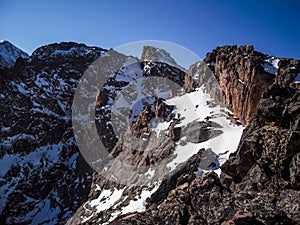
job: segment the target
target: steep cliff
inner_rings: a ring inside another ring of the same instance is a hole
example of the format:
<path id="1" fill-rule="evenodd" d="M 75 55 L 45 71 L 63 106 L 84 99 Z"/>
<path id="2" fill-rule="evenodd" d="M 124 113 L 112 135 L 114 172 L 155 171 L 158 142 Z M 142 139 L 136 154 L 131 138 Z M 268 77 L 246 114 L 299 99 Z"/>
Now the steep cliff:
<path id="1" fill-rule="evenodd" d="M 195 87 L 203 85 L 206 86 L 207 90 L 216 101 L 224 103 L 244 125 L 248 124 L 251 118 L 255 115 L 258 103 L 267 87 L 273 82 L 278 70 L 280 66 L 280 59 L 263 54 L 254 50 L 253 46 L 243 46 L 239 47 L 235 46 L 226 46 L 222 47 L 219 47 L 207 54 L 206 58 L 204 60 L 211 70 L 207 70 L 206 66 L 202 63 L 198 63 L 192 66 L 189 71 L 186 78 L 186 84 L 185 89 L 189 91 Z M 219 83 L 211 82 L 212 71 Z M 195 73 L 198 74 L 197 79 L 191 79 Z"/>

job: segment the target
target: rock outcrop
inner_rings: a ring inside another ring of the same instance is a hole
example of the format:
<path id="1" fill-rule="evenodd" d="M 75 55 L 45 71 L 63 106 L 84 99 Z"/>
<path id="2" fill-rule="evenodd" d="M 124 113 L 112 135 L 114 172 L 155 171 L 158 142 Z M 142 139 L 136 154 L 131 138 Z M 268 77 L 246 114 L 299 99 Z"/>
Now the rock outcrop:
<path id="1" fill-rule="evenodd" d="M 265 201 L 270 201 L 274 203 L 274 208 L 280 208 L 291 218 L 299 224 L 300 218 L 298 214 L 299 208 L 299 202 L 292 201 L 288 202 L 282 199 L 288 192 L 292 199 L 299 198 L 299 168 L 295 165 L 299 165 L 299 151 L 300 129 L 299 125 L 300 113 L 300 89 L 294 86 L 293 82 L 300 69 L 300 61 L 285 59 L 281 59 L 280 68 L 273 84 L 269 86 L 258 106 L 257 113 L 246 128 L 237 151 L 222 167 L 223 174 L 220 179 L 224 185 L 233 191 L 252 191 L 257 192 L 261 195 L 267 196 Z"/>
<path id="2" fill-rule="evenodd" d="M 188 93 L 195 88 L 204 85 L 207 90 L 217 103 L 224 103 L 244 125 L 248 124 L 251 118 L 255 115 L 258 103 L 266 89 L 274 80 L 277 67 L 282 64 L 274 65 L 270 63 L 271 62 L 279 59 L 272 58 L 265 54 L 255 51 L 254 50 L 253 46 L 243 46 L 239 47 L 235 46 L 227 46 L 223 47 L 219 47 L 206 55 L 205 61 L 206 65 L 203 62 L 194 64 L 190 69 L 185 79 L 185 89 Z M 196 73 L 198 79 L 193 79 Z M 212 71 L 216 75 L 212 77 Z M 211 70 L 206 67 L 208 65 Z"/>

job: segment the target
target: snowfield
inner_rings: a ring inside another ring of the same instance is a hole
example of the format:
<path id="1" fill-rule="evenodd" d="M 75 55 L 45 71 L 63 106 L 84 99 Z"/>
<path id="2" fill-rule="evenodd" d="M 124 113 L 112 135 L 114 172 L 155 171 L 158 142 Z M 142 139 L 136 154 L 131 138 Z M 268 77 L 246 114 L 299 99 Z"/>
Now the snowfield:
<path id="1" fill-rule="evenodd" d="M 176 167 L 178 165 L 186 161 L 200 150 L 201 148 L 210 149 L 218 155 L 221 154 L 218 160 L 220 166 L 227 160 L 230 154 L 236 151 L 243 131 L 244 127 L 233 124 L 226 118 L 224 111 L 230 111 L 226 109 L 218 106 L 213 107 L 209 106 L 209 102 L 213 102 L 209 95 L 205 93 L 204 88 L 198 88 L 196 91 L 177 97 L 170 99 L 165 102 L 169 104 L 177 106 L 174 111 L 175 115 L 181 115 L 180 126 L 184 127 L 195 121 L 202 121 L 209 117 L 211 121 L 215 122 L 222 126 L 222 128 L 218 128 L 224 133 L 218 136 L 201 143 L 191 143 L 187 142 L 187 144 L 183 146 L 179 144 L 177 145 L 174 153 L 177 157 L 167 165 L 173 171 Z M 170 122 L 159 123 L 154 129 L 159 134 L 166 134 L 168 128 L 170 124 Z M 186 138 L 184 135 L 178 142 L 182 141 L 186 142 Z M 217 173 L 220 173 L 219 168 L 215 168 Z"/>
<path id="2" fill-rule="evenodd" d="M 272 57 L 268 59 L 267 59 L 263 65 L 262 65 L 265 71 L 271 74 L 277 75 L 278 69 L 279 68 L 278 64 L 280 60 L 275 58 L 276 57 Z"/>
<path id="3" fill-rule="evenodd" d="M 172 161 L 167 164 L 171 172 L 176 169 L 178 165 L 184 163 L 202 148 L 211 149 L 217 156 L 211 161 L 204 160 L 200 163 L 198 173 L 197 171 L 196 176 L 214 169 L 217 174 L 221 174 L 220 166 L 228 159 L 229 155 L 237 149 L 244 127 L 232 124 L 226 116 L 225 112 L 230 110 L 217 106 L 211 107 L 209 103 L 213 102 L 209 95 L 205 93 L 205 88 L 198 88 L 196 91 L 172 98 L 170 98 L 164 102 L 170 105 L 175 105 L 173 112 L 176 115 L 180 115 L 181 122 L 178 126 L 184 127 L 193 122 L 198 121 L 204 121 L 209 116 L 210 120 L 220 125 L 221 134 L 206 141 L 199 143 L 192 143 L 188 142 L 185 136 L 182 136 L 178 142 L 173 153 L 175 157 Z M 128 213 L 141 212 L 146 210 L 145 205 L 146 199 L 150 197 L 159 187 L 161 183 L 156 183 L 154 187 L 149 191 L 149 187 L 145 187 L 140 194 L 136 196 L 134 200 L 132 198 L 125 206 L 111 214 L 109 220 L 103 224 L 108 224 L 120 215 L 124 215 Z M 109 190 L 103 190 L 98 198 L 86 203 L 90 206 L 96 208 L 97 213 L 108 209 L 115 210 L 117 205 L 119 205 L 127 199 L 127 196 L 122 196 L 124 189 L 119 190 L 115 188 L 113 191 Z M 171 121 L 169 122 L 163 122 L 152 124 L 152 131 L 155 131 L 157 135 L 166 135 Z M 156 170 L 151 168 L 144 174 L 149 177 L 153 177 Z M 93 218 L 93 214 L 81 219 L 86 222 Z M 117 100 L 121 104 L 117 104 L 124 106 L 124 99 L 122 98 Z M 187 143 L 184 145 L 180 145 L 181 140 Z M 209 167 L 213 160 L 215 166 Z M 140 105 L 136 111 L 142 110 Z"/>

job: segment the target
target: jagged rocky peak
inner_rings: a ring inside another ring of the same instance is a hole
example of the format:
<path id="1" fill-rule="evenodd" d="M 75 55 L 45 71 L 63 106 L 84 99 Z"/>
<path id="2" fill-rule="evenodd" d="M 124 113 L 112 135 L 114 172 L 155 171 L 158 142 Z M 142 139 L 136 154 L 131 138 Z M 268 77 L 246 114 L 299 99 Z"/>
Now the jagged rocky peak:
<path id="1" fill-rule="evenodd" d="M 80 44 L 73 42 L 60 42 L 62 43 L 58 43 L 50 44 L 40 47 L 33 52 L 31 58 L 34 59 L 49 59 L 62 56 L 65 58 L 71 57 L 75 56 L 79 58 L 95 58 L 95 55 L 105 55 L 107 51 L 108 50 L 99 47 L 93 46 L 88 46 L 84 44 Z"/>
<path id="2" fill-rule="evenodd" d="M 1 40 L 0 43 L 0 68 L 8 67 L 6 68 L 8 68 L 13 66 L 18 58 L 28 58 L 29 56 L 28 54 L 17 47 L 8 41 L 4 40 Z"/>
<path id="3" fill-rule="evenodd" d="M 164 49 L 151 46 L 144 46 L 141 59 L 143 61 L 161 62 L 166 63 L 172 66 L 180 67 L 175 60 L 170 54 L 169 52 L 168 52 Z"/>
<path id="4" fill-rule="evenodd" d="M 255 115 L 258 103 L 266 89 L 274 80 L 275 78 L 280 72 L 281 59 L 274 57 L 255 51 L 253 46 L 239 46 L 230 46 L 218 47 L 206 55 L 205 62 L 214 73 L 220 87 L 212 89 L 211 92 L 221 91 L 225 99 L 224 100 L 225 105 L 234 112 L 234 113 L 244 125 L 248 124 L 251 118 Z M 198 85 L 207 80 L 201 78 Z M 215 93 L 213 95 L 221 95 Z"/>

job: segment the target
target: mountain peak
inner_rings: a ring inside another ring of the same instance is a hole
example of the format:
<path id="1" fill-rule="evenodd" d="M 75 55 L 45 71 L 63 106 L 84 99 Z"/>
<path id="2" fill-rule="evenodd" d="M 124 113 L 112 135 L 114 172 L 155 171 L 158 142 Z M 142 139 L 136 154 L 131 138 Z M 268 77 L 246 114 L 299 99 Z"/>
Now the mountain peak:
<path id="1" fill-rule="evenodd" d="M 13 66 L 18 58 L 28 58 L 29 56 L 28 54 L 17 47 L 10 42 L 6 40 L 1 40 L 0 43 L 0 68 L 7 67 L 9 67 L 8 68 Z"/>
<path id="2" fill-rule="evenodd" d="M 166 50 L 159 48 L 151 46 L 144 46 L 141 59 L 143 61 L 148 61 L 161 62 L 169 64 L 169 65 L 181 68 L 170 54 Z"/>
<path id="3" fill-rule="evenodd" d="M 104 55 L 107 51 L 106 49 L 103 49 L 99 47 L 93 46 L 88 46 L 84 44 L 80 43 L 70 42 L 62 42 L 60 43 L 56 43 L 50 44 L 40 47 L 33 52 L 31 57 L 34 58 L 43 59 L 48 58 L 53 58 L 61 56 L 66 57 L 74 57 L 72 56 L 79 57 L 87 57 L 91 54 L 93 59 L 95 53 L 96 54 L 100 56 L 100 55 Z"/>

